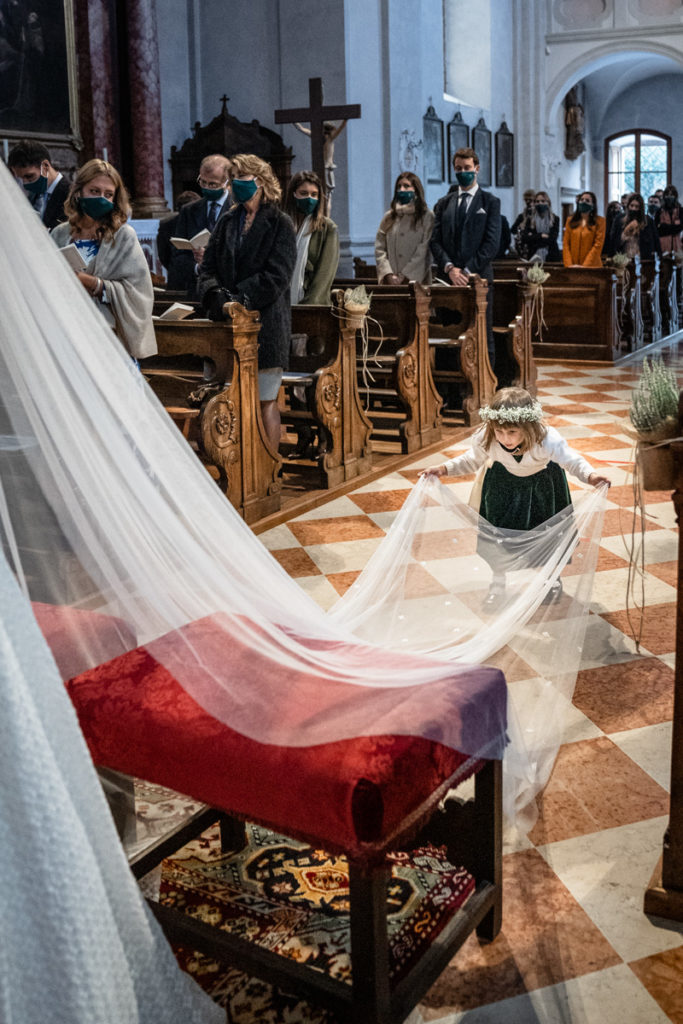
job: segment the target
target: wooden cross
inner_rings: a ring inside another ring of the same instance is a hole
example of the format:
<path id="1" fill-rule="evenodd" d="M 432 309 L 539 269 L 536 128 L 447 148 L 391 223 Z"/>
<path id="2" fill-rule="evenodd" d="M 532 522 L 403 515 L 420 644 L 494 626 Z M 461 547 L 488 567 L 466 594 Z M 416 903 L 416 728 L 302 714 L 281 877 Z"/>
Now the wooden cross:
<path id="1" fill-rule="evenodd" d="M 359 104 L 328 106 L 323 106 L 322 78 L 309 78 L 309 107 L 293 108 L 275 111 L 274 118 L 276 124 L 290 124 L 298 122 L 308 122 L 310 126 L 312 169 L 318 176 L 324 187 L 326 182 L 324 148 L 324 122 L 332 120 L 356 119 L 361 117 L 361 108 Z"/>

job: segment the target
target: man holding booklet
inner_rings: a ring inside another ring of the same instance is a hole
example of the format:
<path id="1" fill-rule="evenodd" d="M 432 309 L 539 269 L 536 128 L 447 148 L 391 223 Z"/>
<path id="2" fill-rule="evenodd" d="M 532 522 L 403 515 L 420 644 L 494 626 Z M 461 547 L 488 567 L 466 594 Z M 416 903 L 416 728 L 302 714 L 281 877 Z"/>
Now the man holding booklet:
<path id="1" fill-rule="evenodd" d="M 167 285 L 169 289 L 186 291 L 188 299 L 196 296 L 197 275 L 201 266 L 207 242 L 218 219 L 228 207 L 228 182 L 230 163 L 227 158 L 219 154 L 211 154 L 202 160 L 197 181 L 202 193 L 202 198 L 185 206 L 179 214 L 175 230 L 175 236 L 170 240 L 173 246 Z"/>

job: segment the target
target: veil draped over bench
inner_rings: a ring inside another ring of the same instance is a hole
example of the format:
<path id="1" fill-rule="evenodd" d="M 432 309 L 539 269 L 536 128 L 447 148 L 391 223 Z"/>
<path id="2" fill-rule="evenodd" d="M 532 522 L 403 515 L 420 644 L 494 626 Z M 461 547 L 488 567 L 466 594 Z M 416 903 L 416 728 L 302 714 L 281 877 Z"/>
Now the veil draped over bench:
<path id="1" fill-rule="evenodd" d="M 506 534 L 490 527 L 446 485 L 422 482 L 412 490 L 390 528 L 382 516 L 376 520 L 388 532 L 347 594 L 327 614 L 289 577 L 224 498 L 89 299 L 2 168 L 0 190 L 4 243 L 0 258 L 2 305 L 0 378 L 0 534 L 5 555 L 21 588 L 31 601 L 65 679 L 144 644 L 151 651 L 160 637 L 177 636 L 169 670 L 203 709 L 243 734 L 261 742 L 300 747 L 359 736 L 418 733 L 478 758 L 499 751 L 507 741 L 508 813 L 520 813 L 547 778 L 557 751 L 583 645 L 603 501 L 602 492 L 580 494 L 574 510 L 527 534 Z M 473 668 L 483 663 L 504 669 L 509 683 L 508 720 L 494 709 L 476 706 L 462 716 Z M 485 615 L 481 604 L 496 558 L 508 573 L 508 599 L 495 615 Z M 221 631 L 222 643 L 195 650 L 181 632 L 182 626 L 208 617 Z M 562 575 L 565 594 L 557 604 L 542 603 L 552 580 Z"/>

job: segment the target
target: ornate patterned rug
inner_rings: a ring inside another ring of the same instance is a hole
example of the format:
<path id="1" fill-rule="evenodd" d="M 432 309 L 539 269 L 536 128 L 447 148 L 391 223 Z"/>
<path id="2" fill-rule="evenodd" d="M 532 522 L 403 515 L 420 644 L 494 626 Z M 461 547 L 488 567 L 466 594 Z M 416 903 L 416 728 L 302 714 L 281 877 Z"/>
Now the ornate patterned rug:
<path id="1" fill-rule="evenodd" d="M 350 946 L 347 922 L 348 904 L 348 867 L 345 858 L 331 855 L 258 826 L 248 825 L 248 847 L 236 854 L 221 854 L 218 825 L 210 829 L 162 865 L 159 900 L 225 930 L 236 931 L 271 950 L 324 971 L 341 980 L 350 981 Z M 424 847 L 407 854 L 399 853 L 392 855 L 392 876 L 388 891 L 391 970 L 394 981 L 403 977 L 474 889 L 474 881 L 464 868 L 455 868 L 446 860 L 444 848 Z M 175 951 L 180 964 L 228 1011 L 228 1019 L 236 1024 L 299 1024 L 332 1024 L 333 1016 L 196 952 L 178 947 Z"/>

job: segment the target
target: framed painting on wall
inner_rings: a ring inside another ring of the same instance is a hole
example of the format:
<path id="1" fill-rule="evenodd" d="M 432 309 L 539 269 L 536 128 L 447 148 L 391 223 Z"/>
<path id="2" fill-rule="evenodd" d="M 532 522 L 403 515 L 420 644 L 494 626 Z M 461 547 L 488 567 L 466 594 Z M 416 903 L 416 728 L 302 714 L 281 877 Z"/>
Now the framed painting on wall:
<path id="1" fill-rule="evenodd" d="M 514 183 L 514 135 L 509 130 L 504 119 L 495 135 L 496 187 L 512 187 Z"/>
<path id="2" fill-rule="evenodd" d="M 455 182 L 455 173 L 453 169 L 453 158 L 458 149 L 463 148 L 468 148 L 470 144 L 469 137 L 469 127 L 464 121 L 460 112 L 457 110 L 447 127 L 448 137 L 448 179 L 449 183 Z"/>
<path id="3" fill-rule="evenodd" d="M 0 131 L 6 135 L 33 137 L 53 136 L 64 139 L 79 137 L 74 16 L 73 0 L 13 0 L 12 4 L 0 3 Z"/>
<path id="4" fill-rule="evenodd" d="M 423 118 L 423 147 L 424 171 L 427 183 L 434 184 L 441 184 L 444 179 L 444 172 L 443 161 L 444 153 L 443 122 L 436 113 L 434 107 L 430 104 Z"/>
<path id="5" fill-rule="evenodd" d="M 485 187 L 490 187 L 492 179 L 491 131 L 487 128 L 483 117 L 480 117 L 472 132 L 472 147 L 477 154 L 480 164 L 480 168 L 477 180 L 480 186 Z"/>

